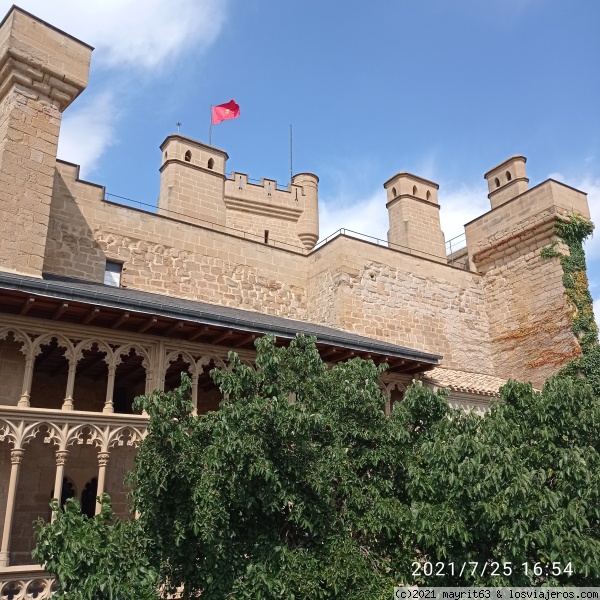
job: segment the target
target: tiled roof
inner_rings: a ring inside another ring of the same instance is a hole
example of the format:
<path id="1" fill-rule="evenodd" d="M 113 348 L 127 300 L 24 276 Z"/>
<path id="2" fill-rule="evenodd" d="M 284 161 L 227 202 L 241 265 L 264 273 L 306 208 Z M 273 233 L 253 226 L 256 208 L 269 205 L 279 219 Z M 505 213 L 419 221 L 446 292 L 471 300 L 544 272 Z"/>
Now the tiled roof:
<path id="1" fill-rule="evenodd" d="M 424 375 L 423 380 L 440 387 L 447 388 L 453 391 L 462 392 L 490 396 L 499 396 L 498 390 L 506 383 L 505 379 L 490 375 L 450 369 L 439 367 L 435 367 Z"/>
<path id="2" fill-rule="evenodd" d="M 160 294 L 105 285 L 101 283 L 44 273 L 43 279 L 4 272 L 0 272 L 0 289 L 12 290 L 65 300 L 92 303 L 93 305 L 147 313 L 221 327 L 228 327 L 291 339 L 298 333 L 315 336 L 318 342 L 339 344 L 346 348 L 360 351 L 375 352 L 428 364 L 438 364 L 441 356 L 377 340 L 310 322 L 294 320 L 247 310 L 222 306 Z"/>

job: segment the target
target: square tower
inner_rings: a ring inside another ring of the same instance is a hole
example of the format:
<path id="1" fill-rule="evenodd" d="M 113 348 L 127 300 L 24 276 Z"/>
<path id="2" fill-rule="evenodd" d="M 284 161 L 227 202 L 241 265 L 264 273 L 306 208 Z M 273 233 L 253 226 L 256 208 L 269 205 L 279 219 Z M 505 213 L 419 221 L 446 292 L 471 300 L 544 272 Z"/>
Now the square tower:
<path id="1" fill-rule="evenodd" d="M 390 228 L 388 232 L 388 242 L 399 247 L 399 249 L 425 255 L 429 258 L 446 261 L 445 240 L 440 224 L 439 209 L 437 194 L 439 186 L 435 183 L 406 172 L 400 172 L 388 180 L 384 185 L 387 192 L 387 206 L 389 214 Z"/>
<path id="2" fill-rule="evenodd" d="M 160 147 L 162 154 L 160 193 L 158 203 L 159 214 L 192 222 L 226 225 L 226 207 L 224 199 L 225 169 L 228 156 L 226 152 L 178 134 L 167 137 Z"/>

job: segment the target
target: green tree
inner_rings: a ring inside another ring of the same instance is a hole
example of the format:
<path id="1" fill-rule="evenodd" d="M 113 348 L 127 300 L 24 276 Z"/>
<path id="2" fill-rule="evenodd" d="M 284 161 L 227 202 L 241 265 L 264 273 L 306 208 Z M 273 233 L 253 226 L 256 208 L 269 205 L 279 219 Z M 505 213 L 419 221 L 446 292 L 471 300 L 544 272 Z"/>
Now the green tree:
<path id="1" fill-rule="evenodd" d="M 271 337 L 257 341 L 256 371 L 231 354 L 229 370 L 213 371 L 213 378 L 226 396 L 219 411 L 195 417 L 190 399 L 191 381 L 183 376 L 181 388 L 170 393 L 156 393 L 138 400 L 150 415 L 149 434 L 141 445 L 131 482 L 134 486 L 133 505 L 140 514 L 126 536 L 89 533 L 108 530 L 101 518 L 65 517 L 45 527 L 46 555 L 38 545 L 38 560 L 45 560 L 64 590 L 74 593 L 82 581 L 103 581 L 111 567 L 94 565 L 104 539 L 114 541 L 112 559 L 137 557 L 144 570 L 140 582 L 150 583 L 151 564 L 166 592 L 183 584 L 187 598 L 202 592 L 202 598 L 388 598 L 394 584 L 463 585 L 600 585 L 600 402 L 586 378 L 554 377 L 537 393 L 530 385 L 510 382 L 501 390 L 501 397 L 484 416 L 450 409 L 444 394 L 413 384 L 388 419 L 381 410 L 384 399 L 377 382 L 384 368 L 357 359 L 328 368 L 319 357 L 314 340 L 299 336 L 286 348 L 278 348 Z M 75 536 L 91 540 L 71 551 L 68 541 Z M 428 563 L 438 572 L 442 563 L 444 577 L 428 575 Z M 135 589 L 135 569 L 126 574 Z"/>
<path id="2" fill-rule="evenodd" d="M 125 521 L 114 518 L 109 497 L 105 494 L 101 497 L 102 503 L 101 513 L 92 519 L 81 513 L 81 508 L 77 499 L 68 499 L 62 511 L 55 499 L 50 505 L 56 516 L 51 524 L 39 519 L 36 525 L 37 545 L 33 552 L 33 558 L 46 566 L 47 570 L 56 577 L 57 593 L 66 600 L 155 600 L 159 597 L 157 572 L 149 566 L 144 549 L 144 537 L 136 520 Z"/>
<path id="3" fill-rule="evenodd" d="M 529 384 L 510 382 L 500 390 L 502 397 L 484 417 L 454 410 L 430 426 L 412 454 L 407 494 L 410 500 L 414 522 L 405 540 L 420 556 L 420 562 L 444 563 L 445 577 L 424 577 L 422 568 L 414 583 L 461 585 L 600 585 L 600 401 L 584 381 L 555 377 L 547 382 L 542 392 L 535 392 Z M 471 562 L 479 564 L 474 574 L 470 566 L 459 576 L 462 565 Z M 408 402 L 399 412 L 409 411 L 415 395 L 410 395 Z M 449 563 L 455 564 L 455 575 L 451 574 Z"/>
<path id="4" fill-rule="evenodd" d="M 214 372 L 214 378 L 226 396 L 219 411 L 198 417 L 192 415 L 187 378 L 176 395 L 153 394 L 141 401 L 150 416 L 149 435 L 138 453 L 133 480 L 135 508 L 140 511 L 140 526 L 153 539 L 149 548 L 151 564 L 159 565 L 164 583 L 182 584 L 190 597 L 202 590 L 202 598 L 388 598 L 393 580 L 391 552 L 402 555 L 397 533 L 399 524 L 407 520 L 408 508 L 396 486 L 405 470 L 399 448 L 409 440 L 408 432 L 383 415 L 384 398 L 377 382 L 382 370 L 371 362 L 355 360 L 327 369 L 311 338 L 297 337 L 288 348 L 278 348 L 271 337 L 257 341 L 256 370 L 242 363 L 234 353 L 230 355 L 231 369 Z"/>

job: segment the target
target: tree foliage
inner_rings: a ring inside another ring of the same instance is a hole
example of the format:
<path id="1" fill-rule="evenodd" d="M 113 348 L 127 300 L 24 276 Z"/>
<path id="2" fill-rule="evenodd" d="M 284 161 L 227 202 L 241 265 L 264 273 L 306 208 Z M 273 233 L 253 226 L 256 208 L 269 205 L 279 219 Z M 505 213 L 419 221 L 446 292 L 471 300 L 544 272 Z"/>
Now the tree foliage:
<path id="1" fill-rule="evenodd" d="M 33 552 L 33 558 L 46 566 L 47 570 L 56 577 L 57 594 L 66 600 L 155 600 L 159 597 L 157 572 L 149 566 L 144 549 L 144 537 L 137 521 L 124 521 L 114 518 L 109 497 L 105 494 L 101 497 L 102 504 L 101 513 L 90 519 L 82 513 L 79 502 L 74 498 L 67 500 L 63 509 L 59 508 L 58 502 L 54 499 L 50 505 L 56 517 L 51 524 L 39 519 L 36 525 L 37 545 Z"/>
<path id="2" fill-rule="evenodd" d="M 188 599 L 201 592 L 203 598 L 388 598 L 394 584 L 463 585 L 600 585 L 600 401 L 585 378 L 554 377 L 538 393 L 528 384 L 509 382 L 501 391 L 501 397 L 484 416 L 450 409 L 444 395 L 415 383 L 388 418 L 383 412 L 384 397 L 378 384 L 383 368 L 357 358 L 329 369 L 320 359 L 313 339 L 298 336 L 287 348 L 278 348 L 271 337 L 257 341 L 256 370 L 231 353 L 229 370 L 213 371 L 213 378 L 226 396 L 219 411 L 196 417 L 190 399 L 191 382 L 184 376 L 179 390 L 142 397 L 140 403 L 150 415 L 149 432 L 139 451 L 131 481 L 134 486 L 133 506 L 141 515 L 131 530 L 145 556 L 139 564 L 153 566 L 166 592 L 182 584 Z M 58 577 L 64 590 L 76 579 L 75 557 L 65 542 L 59 549 L 68 557 L 37 553 Z M 107 531 L 105 526 L 73 517 L 67 523 L 57 519 L 40 539 L 53 547 L 59 536 L 52 528 L 86 536 L 85 527 Z M 426 576 L 422 565 L 444 563 L 444 577 Z M 571 570 L 555 576 L 533 566 L 554 564 Z M 493 562 L 512 564 L 510 575 L 502 567 L 493 574 Z M 479 564 L 460 573 L 460 566 L 470 562 Z"/>

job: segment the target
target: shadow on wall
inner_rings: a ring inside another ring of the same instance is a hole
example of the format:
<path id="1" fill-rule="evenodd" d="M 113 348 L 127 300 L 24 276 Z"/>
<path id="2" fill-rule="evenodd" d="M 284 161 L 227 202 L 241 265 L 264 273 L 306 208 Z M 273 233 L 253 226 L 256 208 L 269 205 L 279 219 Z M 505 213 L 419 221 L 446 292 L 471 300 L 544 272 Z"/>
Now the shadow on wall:
<path id="1" fill-rule="evenodd" d="M 107 257 L 100 247 L 90 226 L 65 182 L 60 172 L 57 168 L 55 172 L 48 231 L 46 241 L 43 272 L 74 277 L 99 282 L 103 281 Z M 99 201 L 103 198 L 96 185 L 85 182 L 86 188 L 85 192 L 89 193 L 88 187 L 98 194 Z"/>

